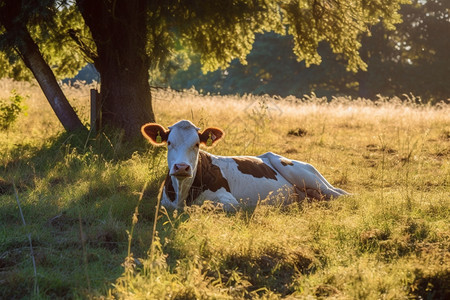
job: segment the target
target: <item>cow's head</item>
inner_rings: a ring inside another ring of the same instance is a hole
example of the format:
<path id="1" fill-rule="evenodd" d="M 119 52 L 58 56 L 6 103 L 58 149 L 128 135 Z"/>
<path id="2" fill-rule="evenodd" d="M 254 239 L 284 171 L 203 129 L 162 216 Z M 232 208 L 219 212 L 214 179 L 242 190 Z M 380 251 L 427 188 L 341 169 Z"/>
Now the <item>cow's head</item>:
<path id="1" fill-rule="evenodd" d="M 213 146 L 223 137 L 224 133 L 220 128 L 208 128 L 201 132 L 199 128 L 187 120 L 182 120 L 169 127 L 168 131 L 161 125 L 154 123 L 149 123 L 142 126 L 141 131 L 144 137 L 148 139 L 153 145 L 160 146 L 167 144 L 168 150 L 168 158 L 169 175 L 174 176 L 179 180 L 192 177 L 197 167 L 199 148 L 201 144 L 207 147 Z"/>

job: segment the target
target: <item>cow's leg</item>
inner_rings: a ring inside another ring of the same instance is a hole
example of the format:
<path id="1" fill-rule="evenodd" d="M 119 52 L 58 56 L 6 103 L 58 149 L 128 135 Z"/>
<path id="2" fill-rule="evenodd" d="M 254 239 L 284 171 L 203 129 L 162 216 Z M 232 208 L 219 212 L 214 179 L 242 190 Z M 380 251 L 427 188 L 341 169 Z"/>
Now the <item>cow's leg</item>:
<path id="1" fill-rule="evenodd" d="M 298 161 L 288 159 L 282 156 L 269 152 L 259 156 L 262 158 L 264 157 L 268 159 L 271 164 L 281 175 L 298 189 L 304 192 L 308 196 L 315 198 L 323 198 L 322 195 L 327 199 L 333 197 L 337 197 L 349 194 L 343 190 L 334 187 L 310 164 Z M 316 190 L 318 194 L 314 192 Z"/>

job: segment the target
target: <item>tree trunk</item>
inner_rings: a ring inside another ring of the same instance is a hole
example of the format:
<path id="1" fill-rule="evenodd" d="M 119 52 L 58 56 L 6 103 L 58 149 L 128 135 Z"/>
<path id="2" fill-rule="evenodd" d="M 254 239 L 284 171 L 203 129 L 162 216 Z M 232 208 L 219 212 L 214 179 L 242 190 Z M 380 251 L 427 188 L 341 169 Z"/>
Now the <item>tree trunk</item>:
<path id="1" fill-rule="evenodd" d="M 68 131 L 75 131 L 84 128 L 84 126 L 67 100 L 60 87 L 51 69 L 45 61 L 40 52 L 38 47 L 30 35 L 26 27 L 16 19 L 20 9 L 20 4 L 16 4 L 8 11 L 2 11 L 2 15 L 0 22 L 8 32 L 12 32 L 19 37 L 19 41 L 15 43 L 15 50 L 21 57 L 26 65 L 31 71 L 35 77 L 56 115 L 64 127 Z M 6 10 L 11 7 L 5 7 Z"/>
<path id="2" fill-rule="evenodd" d="M 94 63 L 101 76 L 101 98 L 102 124 L 125 130 L 125 138 L 129 140 L 140 135 L 140 127 L 145 123 L 154 121 L 154 116 L 151 104 L 151 96 L 149 82 L 149 58 L 146 52 L 147 34 L 147 0 L 116 0 L 113 4 L 102 0 L 78 0 L 77 4 L 87 25 L 90 29 L 97 48 L 97 55 L 94 59 Z"/>
<path id="3" fill-rule="evenodd" d="M 37 46 L 32 39 L 30 35 L 26 31 L 26 39 L 23 44 L 18 45 L 18 52 L 22 57 L 26 66 L 31 70 L 45 95 L 52 108 L 65 130 L 70 132 L 82 129 L 84 126 L 63 93 L 52 71 L 43 58 Z"/>

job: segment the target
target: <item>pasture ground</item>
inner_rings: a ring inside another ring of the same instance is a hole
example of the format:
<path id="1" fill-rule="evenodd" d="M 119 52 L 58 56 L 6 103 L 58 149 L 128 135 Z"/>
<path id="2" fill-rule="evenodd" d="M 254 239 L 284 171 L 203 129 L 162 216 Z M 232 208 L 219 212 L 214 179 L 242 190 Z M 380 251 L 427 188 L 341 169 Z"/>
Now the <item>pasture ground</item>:
<path id="1" fill-rule="evenodd" d="M 103 135 L 96 138 L 82 134 L 65 134 L 37 85 L 0 80 L 0 99 L 8 98 L 12 89 L 27 96 L 28 116 L 21 116 L 14 128 L 0 132 L 0 299 L 26 298 L 43 299 L 68 298 L 180 299 L 299 298 L 371 299 L 450 299 L 450 106 L 442 103 L 433 107 L 422 104 L 412 96 L 405 96 L 403 100 L 378 98 L 374 101 L 336 97 L 328 102 L 313 95 L 301 99 L 246 96 L 203 96 L 193 92 L 155 91 L 153 105 L 159 123 L 168 126 L 180 119 L 191 119 L 198 127 L 215 126 L 225 129 L 226 138 L 209 152 L 222 155 L 256 155 L 270 151 L 313 164 L 331 183 L 354 194 L 328 202 L 305 202 L 287 207 L 258 206 L 255 210 L 227 214 L 208 204 L 181 212 L 155 211 L 157 192 L 166 172 L 165 149 L 153 148 L 146 143 L 127 145 L 120 142 L 120 134 Z M 87 124 L 89 85 L 64 86 L 66 95 Z M 22 222 L 18 202 L 21 207 L 26 226 Z M 29 236 L 32 242 L 33 256 L 30 252 Z M 155 212 L 158 216 L 154 231 Z"/>

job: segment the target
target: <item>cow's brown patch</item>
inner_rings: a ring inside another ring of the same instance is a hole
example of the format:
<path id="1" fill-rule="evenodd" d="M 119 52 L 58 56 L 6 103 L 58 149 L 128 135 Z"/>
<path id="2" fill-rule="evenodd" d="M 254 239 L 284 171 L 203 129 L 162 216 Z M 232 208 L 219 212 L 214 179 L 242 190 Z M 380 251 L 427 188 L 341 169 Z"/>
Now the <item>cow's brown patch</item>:
<path id="1" fill-rule="evenodd" d="M 238 164 L 238 170 L 245 174 L 251 175 L 257 178 L 266 178 L 270 179 L 277 180 L 276 176 L 277 174 L 274 170 L 259 159 L 250 157 L 233 157 L 233 160 Z"/>
<path id="2" fill-rule="evenodd" d="M 186 205 L 191 205 L 194 201 L 203 191 L 208 190 L 214 192 L 222 188 L 229 192 L 231 191 L 227 180 L 223 176 L 219 167 L 212 164 L 212 159 L 208 152 L 200 151 L 199 153 L 197 171 L 194 181 L 189 192 L 188 199 L 186 199 Z"/>
<path id="3" fill-rule="evenodd" d="M 199 151 L 198 164 L 196 175 L 193 182 L 186 200 L 186 205 L 191 205 L 200 194 L 206 190 L 214 192 L 222 188 L 229 192 L 231 191 L 227 180 L 223 176 L 218 166 L 212 164 L 212 160 L 209 153 L 203 151 Z M 176 193 L 173 187 L 171 178 L 168 174 L 165 181 L 165 192 L 171 201 L 175 201 L 176 197 Z"/>
<path id="4" fill-rule="evenodd" d="M 286 158 L 282 157 L 281 156 L 280 161 L 283 166 L 287 166 L 288 165 L 292 166 L 294 165 L 292 161 Z"/>

